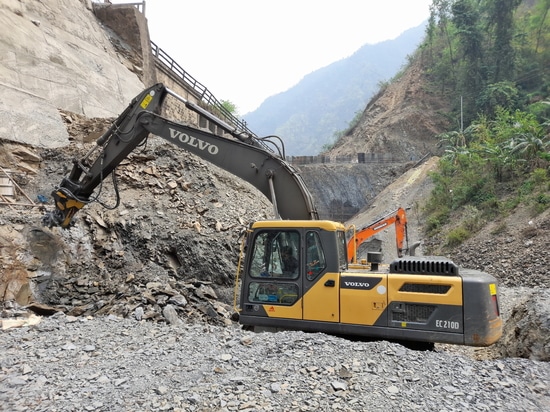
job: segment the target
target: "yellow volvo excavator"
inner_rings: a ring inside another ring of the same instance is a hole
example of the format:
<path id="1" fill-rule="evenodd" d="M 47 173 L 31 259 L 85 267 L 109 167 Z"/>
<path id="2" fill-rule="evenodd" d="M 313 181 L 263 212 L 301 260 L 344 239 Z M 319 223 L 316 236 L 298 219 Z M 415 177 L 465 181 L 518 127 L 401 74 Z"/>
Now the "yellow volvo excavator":
<path id="1" fill-rule="evenodd" d="M 52 194 L 56 208 L 44 216 L 44 224 L 69 228 L 76 212 L 94 199 L 94 191 L 117 166 L 124 159 L 151 134 L 159 136 L 251 183 L 272 201 L 275 219 L 255 222 L 250 225 L 241 253 L 236 284 L 240 297 L 238 309 L 240 323 L 248 327 L 269 327 L 431 343 L 438 342 L 487 347 L 497 341 L 503 332 L 499 309 L 496 278 L 486 273 L 459 267 L 448 259 L 437 257 L 401 257 L 388 264 L 382 264 L 376 254 L 364 264 L 350 264 L 345 228 L 341 223 L 319 219 L 311 195 L 296 169 L 284 160 L 284 148 L 275 150 L 251 133 L 240 131 L 179 96 L 160 83 L 141 92 L 97 141 L 95 147 L 74 163 L 72 169 Z M 210 132 L 164 118 L 159 114 L 167 97 L 173 98 L 216 124 L 227 133 L 222 137 Z"/>

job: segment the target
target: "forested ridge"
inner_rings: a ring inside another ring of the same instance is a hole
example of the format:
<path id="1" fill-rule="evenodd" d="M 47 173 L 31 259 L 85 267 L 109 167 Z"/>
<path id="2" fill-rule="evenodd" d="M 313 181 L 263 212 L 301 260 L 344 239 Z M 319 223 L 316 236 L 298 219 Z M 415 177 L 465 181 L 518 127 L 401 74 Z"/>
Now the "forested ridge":
<path id="1" fill-rule="evenodd" d="M 447 116 L 451 127 L 439 136 L 444 153 L 438 171 L 433 176 L 436 185 L 426 209 L 429 214 L 427 232 L 434 234 L 459 210 L 463 217 L 462 223 L 447 235 L 446 244 L 452 246 L 461 243 L 488 220 L 510 211 L 520 204 L 529 206 L 534 214 L 540 213 L 550 206 L 549 152 L 550 108 L 549 90 L 550 86 L 550 0 L 433 0 L 426 38 L 420 50 L 424 64 L 426 87 L 451 102 L 453 109 Z"/>

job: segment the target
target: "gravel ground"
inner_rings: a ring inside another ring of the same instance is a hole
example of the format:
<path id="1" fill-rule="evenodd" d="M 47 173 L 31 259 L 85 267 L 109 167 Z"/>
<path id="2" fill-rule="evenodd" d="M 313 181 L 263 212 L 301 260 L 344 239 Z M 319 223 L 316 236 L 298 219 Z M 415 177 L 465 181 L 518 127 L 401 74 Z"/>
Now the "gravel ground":
<path id="1" fill-rule="evenodd" d="M 518 358 L 475 360 L 465 353 L 441 351 L 414 351 L 398 344 L 384 341 L 367 342 L 353 341 L 323 334 L 309 334 L 301 332 L 253 333 L 245 331 L 236 325 L 226 327 L 201 324 L 172 325 L 114 317 L 72 317 L 59 313 L 35 325 L 0 331 L 0 410 L 5 411 L 322 411 L 328 410 L 351 411 L 389 410 L 396 411 L 535 411 L 550 410 L 550 367 L 547 363 Z"/>

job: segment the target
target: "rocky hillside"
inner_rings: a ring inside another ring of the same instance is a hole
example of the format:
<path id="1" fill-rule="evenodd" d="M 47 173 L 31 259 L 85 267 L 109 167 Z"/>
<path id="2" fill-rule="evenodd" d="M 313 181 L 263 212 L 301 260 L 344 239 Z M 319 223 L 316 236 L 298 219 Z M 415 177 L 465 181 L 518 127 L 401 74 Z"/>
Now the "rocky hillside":
<path id="1" fill-rule="evenodd" d="M 243 116 L 249 126 L 260 136 L 276 134 L 284 137 L 286 154 L 292 156 L 314 155 L 319 153 L 323 146 L 330 144 L 334 139 L 335 134 L 345 129 L 356 113 L 362 111 L 368 101 L 377 91 L 379 82 L 388 80 L 396 74 L 403 65 L 408 55 L 412 54 L 423 38 L 426 24 L 422 24 L 404 32 L 396 38 L 372 45 L 368 44 L 363 46 L 352 55 L 306 75 L 299 83 L 287 90 L 266 99 L 258 109 Z"/>
<path id="2" fill-rule="evenodd" d="M 386 86 L 369 102 L 356 125 L 337 141 L 332 148 L 322 154 L 330 158 L 345 157 L 357 159 L 359 153 L 367 154 L 365 163 L 332 164 L 314 163 L 300 166 L 304 177 L 311 189 L 323 217 L 341 220 L 347 220 L 364 208 L 371 208 L 376 197 L 386 187 L 410 169 L 441 153 L 441 148 L 436 135 L 446 130 L 448 119 L 443 115 L 449 111 L 448 102 L 440 97 L 426 86 L 422 53 L 417 53 L 410 61 L 410 65 L 392 82 Z M 418 201 L 410 198 L 399 204 L 392 202 L 379 212 L 383 214 L 400 207 L 408 207 Z M 365 220 L 377 218 L 371 215 Z"/>
<path id="3" fill-rule="evenodd" d="M 14 204 L 4 207 L 1 219 L 0 240 L 2 247 L 2 296 L 4 301 L 22 305 L 36 305 L 46 311 L 62 310 L 74 314 L 114 314 L 130 317 L 138 307 L 144 319 L 163 319 L 162 311 L 170 301 L 182 310 L 181 315 L 204 307 L 204 313 L 219 305 L 232 303 L 232 288 L 240 245 L 239 238 L 251 219 L 258 220 L 267 218 L 268 202 L 258 197 L 256 190 L 245 183 L 238 182 L 230 175 L 192 157 L 177 153 L 167 144 L 150 142 L 147 149 L 130 157 L 117 171 L 121 205 L 113 210 L 106 209 L 97 202 L 86 207 L 76 219 L 76 225 L 69 230 L 41 227 L 41 219 L 48 207 Z M 24 152 L 40 163 L 33 166 L 39 171 L 31 176 L 17 172 L 11 176 L 30 200 L 49 194 L 62 178 L 64 169 L 71 164 L 71 159 L 92 147 L 75 139 L 68 148 L 54 150 L 26 147 Z M 107 179 L 99 200 L 109 206 L 114 205 L 116 197 L 112 184 Z M 215 323 L 229 318 L 231 307 L 226 305 L 220 316 L 210 312 Z M 3 150 L 21 154 L 21 147 L 5 143 Z M 200 303 L 183 310 L 190 298 Z M 18 170 L 14 163 L 11 170 Z M 198 316 L 188 313 L 192 319 Z"/>
<path id="4" fill-rule="evenodd" d="M 393 158 L 402 162 L 416 161 L 426 156 L 438 154 L 439 150 L 438 141 L 435 136 L 446 129 L 448 122 L 442 114 L 449 111 L 448 102 L 440 97 L 434 92 L 429 90 L 425 82 L 422 53 L 417 52 L 415 56 L 411 58 L 409 66 L 389 84 L 381 89 L 369 102 L 356 125 L 344 136 L 335 143 L 332 149 L 325 153 L 329 156 L 350 155 L 361 153 L 391 154 Z"/>

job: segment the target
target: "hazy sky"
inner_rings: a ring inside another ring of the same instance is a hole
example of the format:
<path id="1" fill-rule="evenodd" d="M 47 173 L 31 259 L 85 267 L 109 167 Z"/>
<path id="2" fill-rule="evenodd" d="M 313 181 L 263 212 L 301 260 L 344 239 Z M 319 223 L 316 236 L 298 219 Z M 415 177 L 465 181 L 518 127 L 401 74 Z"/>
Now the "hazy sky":
<path id="1" fill-rule="evenodd" d="M 429 17 L 429 0 L 219 0 L 146 0 L 146 10 L 151 40 L 176 60 L 181 67 L 202 84 L 219 100 L 229 100 L 237 106 L 239 114 L 243 115 L 254 110 L 268 97 L 287 90 L 299 82 L 305 75 L 350 55 L 366 44 L 373 44 L 396 37 L 409 28 L 417 26 Z M 113 0 L 113 3 L 132 2 L 129 0 Z"/>

